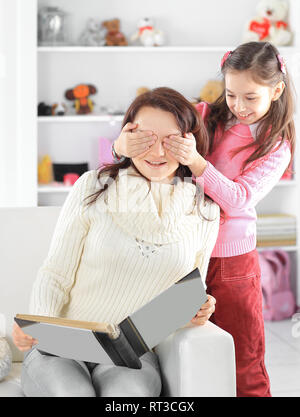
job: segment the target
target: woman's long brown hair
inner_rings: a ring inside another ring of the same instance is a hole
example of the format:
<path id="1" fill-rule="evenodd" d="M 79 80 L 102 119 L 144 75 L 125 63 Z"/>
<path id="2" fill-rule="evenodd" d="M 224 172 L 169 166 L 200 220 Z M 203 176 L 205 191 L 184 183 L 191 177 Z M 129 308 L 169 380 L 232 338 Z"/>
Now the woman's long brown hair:
<path id="1" fill-rule="evenodd" d="M 160 109 L 173 114 L 177 122 L 182 135 L 190 132 L 194 135 L 198 152 L 205 157 L 209 149 L 209 138 L 207 130 L 196 108 L 182 95 L 178 92 L 170 88 L 165 87 L 161 87 L 149 91 L 137 97 L 132 103 L 125 114 L 122 124 L 122 129 L 128 122 L 132 123 L 139 111 L 144 107 L 150 107 Z M 115 180 L 118 174 L 120 169 L 124 169 L 131 166 L 135 167 L 130 158 L 126 158 L 123 162 L 111 164 L 99 169 L 97 178 L 101 185 L 101 189 L 87 198 L 93 198 L 87 203 L 89 205 L 95 202 L 99 197 L 108 187 L 111 180 Z M 192 178 L 192 174 L 190 170 L 187 166 L 179 165 L 175 175 L 181 179 L 188 178 Z M 101 182 L 101 176 L 106 172 L 109 178 L 103 185 Z"/>
<path id="2" fill-rule="evenodd" d="M 274 87 L 282 80 L 285 84 L 285 88 L 280 98 L 272 103 L 268 113 L 260 120 L 257 131 L 256 143 L 238 148 L 236 153 L 248 148 L 253 147 L 253 152 L 245 162 L 243 168 L 245 168 L 250 163 L 264 156 L 273 150 L 280 137 L 282 138 L 280 145 L 286 140 L 289 142 L 292 154 L 291 163 L 293 159 L 295 148 L 295 127 L 293 118 L 295 109 L 294 100 L 294 89 L 288 71 L 284 74 L 281 70 L 280 62 L 278 58 L 279 52 L 275 46 L 267 42 L 250 42 L 241 45 L 232 52 L 225 62 L 222 68 L 222 72 L 224 79 L 226 74 L 230 72 L 245 71 L 250 71 L 254 81 L 259 84 Z M 218 125 L 223 133 L 227 122 L 235 117 L 230 112 L 226 102 L 226 91 L 224 91 L 220 98 L 210 106 L 211 111 L 207 121 L 207 127 L 210 138 L 210 143 L 209 154 L 214 148 L 214 138 Z"/>

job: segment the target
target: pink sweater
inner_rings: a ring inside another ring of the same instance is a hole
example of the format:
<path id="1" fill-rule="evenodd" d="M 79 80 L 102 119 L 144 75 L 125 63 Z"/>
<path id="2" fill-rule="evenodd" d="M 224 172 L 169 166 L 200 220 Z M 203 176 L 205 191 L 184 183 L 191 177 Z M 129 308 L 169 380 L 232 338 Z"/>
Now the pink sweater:
<path id="1" fill-rule="evenodd" d="M 241 124 L 235 124 L 228 128 L 221 138 L 216 135 L 215 141 L 217 145 L 212 153 L 207 158 L 208 164 L 202 176 L 197 178 L 198 182 L 204 185 L 204 191 L 209 196 L 222 208 L 225 214 L 225 220 L 221 220 L 219 232 L 216 244 L 211 257 L 227 257 L 239 255 L 252 251 L 256 246 L 256 221 L 257 217 L 255 207 L 259 201 L 265 197 L 279 181 L 290 163 L 291 153 L 288 141 L 280 147 L 275 146 L 274 150 L 264 157 L 251 163 L 241 175 L 241 170 L 243 163 L 254 150 L 248 149 L 239 153 L 233 157 L 230 152 L 238 147 L 252 143 L 255 139 L 255 126 L 249 126 Z M 208 103 L 200 103 L 197 108 L 205 121 L 209 111 Z"/>

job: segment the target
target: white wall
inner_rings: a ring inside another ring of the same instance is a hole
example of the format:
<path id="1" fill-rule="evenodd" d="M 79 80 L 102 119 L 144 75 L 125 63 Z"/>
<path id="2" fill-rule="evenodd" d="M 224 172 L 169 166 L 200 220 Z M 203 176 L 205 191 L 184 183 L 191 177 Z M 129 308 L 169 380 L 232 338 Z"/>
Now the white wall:
<path id="1" fill-rule="evenodd" d="M 0 206 L 25 206 L 36 205 L 36 174 L 37 168 L 36 121 L 36 0 L 0 0 Z"/>

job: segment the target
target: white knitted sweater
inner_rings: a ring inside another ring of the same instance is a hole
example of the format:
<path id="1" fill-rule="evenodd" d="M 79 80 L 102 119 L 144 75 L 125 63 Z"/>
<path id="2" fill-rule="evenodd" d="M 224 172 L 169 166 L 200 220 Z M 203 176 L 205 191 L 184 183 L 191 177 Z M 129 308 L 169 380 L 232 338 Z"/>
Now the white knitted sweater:
<path id="1" fill-rule="evenodd" d="M 51 243 L 48 255 L 40 269 L 33 287 L 30 303 L 30 314 L 63 317 L 78 320 L 113 323 L 117 324 L 198 266 L 204 281 L 206 275 L 209 259 L 217 238 L 219 223 L 219 206 L 212 202 L 200 200 L 200 216 L 195 203 L 196 188 L 192 183 L 180 182 L 176 185 L 152 183 L 150 189 L 147 181 L 136 174 L 133 168 L 120 171 L 118 178 L 95 203 L 87 207 L 83 199 L 99 189 L 96 170 L 88 171 L 78 179 L 68 196 L 61 211 Z"/>

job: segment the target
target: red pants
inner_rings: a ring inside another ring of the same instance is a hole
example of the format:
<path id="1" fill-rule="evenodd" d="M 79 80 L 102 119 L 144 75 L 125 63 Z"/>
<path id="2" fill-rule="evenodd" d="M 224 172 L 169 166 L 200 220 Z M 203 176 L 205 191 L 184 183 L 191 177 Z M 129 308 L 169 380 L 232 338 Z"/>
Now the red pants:
<path id="1" fill-rule="evenodd" d="M 264 326 L 262 311 L 262 295 L 260 279 L 260 270 L 257 251 L 255 250 L 247 254 L 225 258 L 211 258 L 206 279 L 207 287 L 207 293 L 215 297 L 217 301 L 215 311 L 210 320 L 233 336 L 234 341 L 236 357 L 237 397 L 271 397 L 269 379 L 264 362 L 265 347 Z"/>

